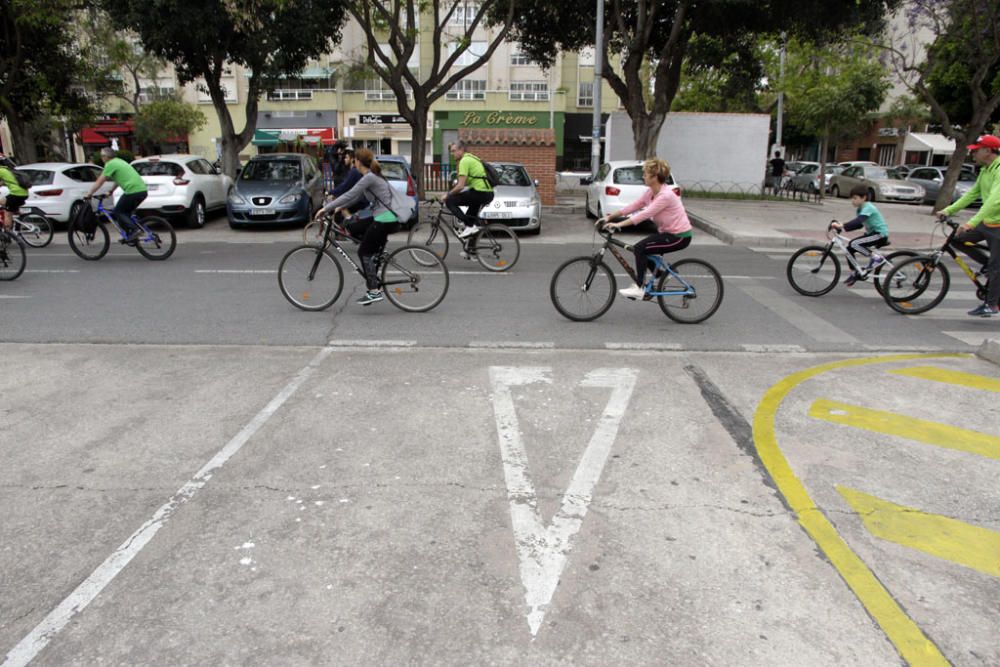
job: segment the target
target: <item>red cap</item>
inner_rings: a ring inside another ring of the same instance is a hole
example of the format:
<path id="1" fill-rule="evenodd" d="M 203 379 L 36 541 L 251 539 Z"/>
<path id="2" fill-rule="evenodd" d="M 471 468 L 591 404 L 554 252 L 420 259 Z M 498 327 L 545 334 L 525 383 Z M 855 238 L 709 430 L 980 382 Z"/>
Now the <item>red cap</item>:
<path id="1" fill-rule="evenodd" d="M 970 145 L 966 148 L 971 151 L 981 148 L 987 148 L 995 150 L 1000 150 L 1000 138 L 992 135 L 982 135 L 977 139 L 976 143 Z"/>

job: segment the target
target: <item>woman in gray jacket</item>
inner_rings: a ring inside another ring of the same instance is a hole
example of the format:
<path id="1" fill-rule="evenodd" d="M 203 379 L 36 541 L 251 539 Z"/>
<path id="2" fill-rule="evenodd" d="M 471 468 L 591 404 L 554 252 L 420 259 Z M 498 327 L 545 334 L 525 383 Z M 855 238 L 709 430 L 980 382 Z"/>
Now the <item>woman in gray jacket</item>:
<path id="1" fill-rule="evenodd" d="M 384 299 L 378 287 L 375 260 L 385 247 L 388 235 L 400 229 L 399 220 L 389 207 L 392 200 L 391 184 L 381 175 L 381 169 L 371 150 L 361 147 L 355 153 L 355 166 L 362 175 L 361 179 L 348 191 L 324 206 L 316 215 L 317 219 L 332 213 L 344 213 L 348 207 L 364 198 L 372 202 L 374 217 L 355 221 L 348 224 L 347 229 L 354 238 L 360 238 L 359 255 L 366 279 L 367 293 L 356 302 L 366 306 Z"/>

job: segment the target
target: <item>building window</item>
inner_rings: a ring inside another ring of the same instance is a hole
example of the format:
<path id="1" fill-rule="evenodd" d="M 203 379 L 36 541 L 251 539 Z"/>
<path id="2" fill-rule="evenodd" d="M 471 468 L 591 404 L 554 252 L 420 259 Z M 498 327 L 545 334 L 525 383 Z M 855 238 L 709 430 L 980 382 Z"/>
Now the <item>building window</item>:
<path id="1" fill-rule="evenodd" d="M 291 90 L 283 89 L 273 90 L 268 92 L 267 99 L 271 101 L 284 101 L 311 100 L 313 97 L 313 90 L 303 90 L 295 89 Z"/>
<path id="2" fill-rule="evenodd" d="M 485 41 L 471 41 L 466 51 L 465 49 L 454 63 L 452 67 L 461 67 L 471 65 L 485 55 L 487 49 L 487 45 Z M 448 45 L 448 56 L 450 57 L 457 49 L 457 43 L 452 43 Z"/>
<path id="3" fill-rule="evenodd" d="M 549 97 L 548 83 L 544 81 L 525 81 L 523 82 L 510 82 L 509 100 L 513 101 L 547 101 Z"/>
<path id="4" fill-rule="evenodd" d="M 395 94 L 380 77 L 375 79 L 367 79 L 365 82 L 365 101 L 393 101 L 397 98 Z"/>
<path id="5" fill-rule="evenodd" d="M 594 81 L 580 81 L 578 87 L 577 107 L 594 107 Z"/>
<path id="6" fill-rule="evenodd" d="M 521 51 L 520 45 L 515 45 L 511 53 L 510 62 L 511 66 L 527 66 L 532 64 L 529 56 Z"/>
<path id="7" fill-rule="evenodd" d="M 238 100 L 236 93 L 236 84 L 235 80 L 228 80 L 223 79 L 220 83 L 224 96 L 225 102 L 237 102 Z M 198 95 L 198 101 L 203 103 L 212 101 L 211 96 L 207 88 L 204 84 L 197 85 Z"/>
<path id="8" fill-rule="evenodd" d="M 449 18 L 448 23 L 449 26 L 468 26 L 473 22 L 480 11 L 481 7 L 479 2 L 463 2 L 455 7 L 453 12 Z"/>
<path id="9" fill-rule="evenodd" d="M 485 80 L 464 79 L 457 82 L 446 94 L 446 99 L 451 100 L 485 100 L 486 82 Z"/>
<path id="10" fill-rule="evenodd" d="M 160 99 L 173 98 L 175 94 L 175 88 L 172 86 L 145 86 L 139 96 L 140 103 L 146 103 L 151 101 Z"/>

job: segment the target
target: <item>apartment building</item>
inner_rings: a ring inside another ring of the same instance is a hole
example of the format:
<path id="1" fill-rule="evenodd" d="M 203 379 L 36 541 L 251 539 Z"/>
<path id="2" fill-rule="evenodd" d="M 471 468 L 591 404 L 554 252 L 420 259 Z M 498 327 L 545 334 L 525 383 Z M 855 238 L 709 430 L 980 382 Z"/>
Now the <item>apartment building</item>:
<path id="1" fill-rule="evenodd" d="M 447 147 L 461 129 L 551 129 L 555 132 L 556 169 L 589 168 L 594 98 L 594 51 L 560 54 L 554 66 L 547 72 L 522 53 L 516 41 L 501 43 L 488 62 L 456 84 L 432 106 L 428 122 L 425 162 L 448 162 Z M 283 79 L 260 99 L 254 140 L 240 152 L 242 157 L 281 150 L 306 150 L 319 154 L 338 138 L 355 147 L 366 146 L 378 154 L 412 155 L 412 129 L 398 113 L 395 94 L 377 77 L 365 75 L 359 66 L 367 58 L 367 43 L 361 27 L 353 20 L 345 26 L 341 43 L 331 52 L 312 61 L 295 76 Z M 153 79 L 143 79 L 139 85 L 166 94 L 180 89 L 183 100 L 201 107 L 208 121 L 206 126 L 186 138 L 178 138 L 173 147 L 215 159 L 220 152 L 220 124 L 207 92 L 196 84 L 180 87 L 169 67 Z M 81 134 L 86 154 L 113 140 L 123 147 L 132 147 L 130 115 L 128 106 L 111 100 L 104 118 Z M 235 127 L 243 128 L 248 87 L 247 73 L 235 64 L 223 80 Z M 479 27 L 467 51 L 457 60 L 453 71 L 473 61 L 476 55 L 485 53 L 494 31 Z M 430 70 L 434 55 L 429 45 L 432 34 L 425 32 L 409 64 L 416 72 Z M 443 54 L 452 54 L 467 19 L 460 6 L 450 20 L 455 29 L 442 46 Z M 605 82 L 601 96 L 604 115 L 618 108 L 618 101 Z"/>

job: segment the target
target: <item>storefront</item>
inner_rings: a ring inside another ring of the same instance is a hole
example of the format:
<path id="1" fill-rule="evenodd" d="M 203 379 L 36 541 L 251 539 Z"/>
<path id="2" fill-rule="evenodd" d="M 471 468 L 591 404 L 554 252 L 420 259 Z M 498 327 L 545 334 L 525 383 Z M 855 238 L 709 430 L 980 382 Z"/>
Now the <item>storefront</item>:
<path id="1" fill-rule="evenodd" d="M 256 130 L 251 142 L 259 153 L 294 152 L 311 154 L 321 161 L 329 148 L 333 146 L 337 139 L 335 110 L 298 110 L 294 111 L 276 110 L 265 110 L 258 113 Z"/>
<path id="2" fill-rule="evenodd" d="M 564 150 L 564 135 L 565 113 L 550 111 L 541 112 L 492 110 L 479 109 L 474 111 L 439 111 L 434 113 L 433 148 L 434 162 L 439 163 L 447 163 L 451 160 L 448 154 L 448 145 L 457 139 L 459 129 L 553 129 L 555 133 L 556 163 L 555 168 L 560 168 Z"/>
<path id="3" fill-rule="evenodd" d="M 118 150 L 136 151 L 136 145 L 134 129 L 134 123 L 131 117 L 112 115 L 106 115 L 96 121 L 94 125 L 83 128 L 79 134 L 80 142 L 84 148 L 86 159 L 90 159 L 94 153 L 105 147 L 111 147 Z"/>
<path id="4" fill-rule="evenodd" d="M 351 113 L 346 116 L 343 137 L 353 148 L 365 147 L 373 151 L 374 155 L 401 155 L 412 162 L 412 129 L 406 119 L 397 114 L 375 113 Z M 430 161 L 430 151 L 425 148 L 425 162 Z"/>

